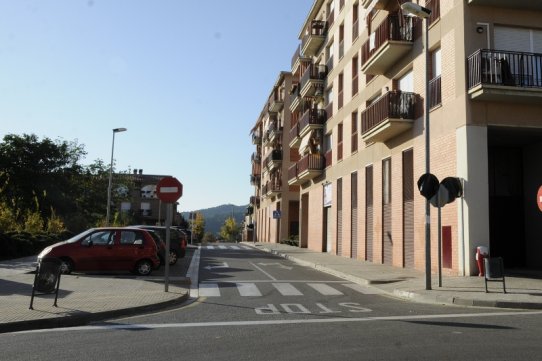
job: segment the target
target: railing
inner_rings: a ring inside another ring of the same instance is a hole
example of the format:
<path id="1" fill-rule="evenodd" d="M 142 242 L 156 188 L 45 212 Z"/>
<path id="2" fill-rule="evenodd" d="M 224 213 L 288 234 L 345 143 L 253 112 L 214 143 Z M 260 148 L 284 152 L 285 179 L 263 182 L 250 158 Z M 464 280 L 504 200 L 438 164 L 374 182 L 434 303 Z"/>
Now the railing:
<path id="1" fill-rule="evenodd" d="M 468 88 L 470 89 L 478 85 L 484 84 L 536 88 L 542 88 L 542 54 L 536 53 L 517 52 L 507 51 L 481 49 L 470 56 L 467 61 L 468 65 Z"/>
<path id="2" fill-rule="evenodd" d="M 299 132 L 302 133 L 304 129 L 310 125 L 323 125 L 326 121 L 326 111 L 323 109 L 308 109 L 302 116 L 299 121 Z"/>
<path id="3" fill-rule="evenodd" d="M 429 104 L 430 108 L 432 108 L 440 104 L 441 104 L 442 100 L 441 93 L 441 76 L 439 76 L 429 81 L 429 91 L 430 95 L 429 100 Z"/>
<path id="4" fill-rule="evenodd" d="M 413 28 L 414 18 L 404 16 L 401 18 L 397 15 L 389 15 L 385 21 L 379 26 L 377 28 L 374 33 L 370 35 L 370 39 L 365 42 L 362 48 L 362 64 L 365 64 L 377 50 L 387 42 L 391 40 L 396 41 L 402 41 L 413 42 Z"/>
<path id="5" fill-rule="evenodd" d="M 250 184 L 254 186 L 259 184 L 261 180 L 261 176 L 259 175 L 251 175 L 250 178 Z"/>
<path id="6" fill-rule="evenodd" d="M 324 157 L 319 154 L 309 154 L 301 158 L 297 163 L 297 174 L 300 174 L 306 171 L 317 170 L 324 170 Z"/>
<path id="7" fill-rule="evenodd" d="M 303 35 L 301 48 L 303 49 L 306 43 L 308 42 L 311 37 L 316 36 L 325 36 L 327 31 L 327 25 L 326 21 L 318 20 L 312 20 L 310 29 L 310 33 L 304 36 Z"/>
<path id="8" fill-rule="evenodd" d="M 299 44 L 296 49 L 292 57 L 291 62 L 291 67 L 293 68 L 296 61 L 300 58 L 301 50 L 301 44 Z"/>
<path id="9" fill-rule="evenodd" d="M 259 198 L 260 197 L 252 196 L 250 198 L 250 204 L 258 206 L 260 201 Z"/>
<path id="10" fill-rule="evenodd" d="M 297 163 L 296 163 L 289 167 L 288 172 L 288 180 L 291 180 L 296 178 L 298 173 L 297 167 Z"/>
<path id="11" fill-rule="evenodd" d="M 361 113 L 362 129 L 362 135 L 383 121 L 383 120 L 391 118 L 408 119 L 414 119 L 415 115 L 415 105 L 417 96 L 415 93 L 396 91 L 390 91 L 377 100 Z"/>
<path id="12" fill-rule="evenodd" d="M 290 94 L 290 104 L 294 102 L 296 99 L 296 98 L 300 96 L 300 85 L 299 83 L 297 84 L 293 84 L 292 87 Z"/>
<path id="13" fill-rule="evenodd" d="M 260 162 L 261 160 L 261 155 L 257 152 L 253 152 L 255 153 L 252 153 L 251 157 L 251 161 L 254 162 Z"/>
<path id="14" fill-rule="evenodd" d="M 314 64 L 310 64 L 303 74 L 300 83 L 302 88 L 304 87 L 306 83 L 310 80 L 319 80 L 323 81 L 326 79 L 327 75 L 327 67 L 324 65 L 320 64 L 316 65 Z"/>
<path id="15" fill-rule="evenodd" d="M 299 122 L 296 122 L 291 128 L 289 132 L 289 137 L 290 141 L 298 137 L 299 135 Z"/>

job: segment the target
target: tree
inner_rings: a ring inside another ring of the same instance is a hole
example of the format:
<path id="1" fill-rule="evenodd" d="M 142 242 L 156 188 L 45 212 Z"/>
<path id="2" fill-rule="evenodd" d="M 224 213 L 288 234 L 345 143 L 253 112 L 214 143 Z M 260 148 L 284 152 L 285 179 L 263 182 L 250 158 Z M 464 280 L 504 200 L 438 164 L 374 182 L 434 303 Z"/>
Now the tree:
<path id="1" fill-rule="evenodd" d="M 201 241 L 204 235 L 205 229 L 205 220 L 203 214 L 199 212 L 196 212 L 194 217 L 191 218 L 192 226 L 192 230 L 193 238 L 199 241 Z"/>
<path id="2" fill-rule="evenodd" d="M 236 241 L 240 233 L 240 226 L 238 225 L 233 217 L 228 217 L 225 221 L 220 231 L 220 236 L 227 240 L 231 242 Z"/>

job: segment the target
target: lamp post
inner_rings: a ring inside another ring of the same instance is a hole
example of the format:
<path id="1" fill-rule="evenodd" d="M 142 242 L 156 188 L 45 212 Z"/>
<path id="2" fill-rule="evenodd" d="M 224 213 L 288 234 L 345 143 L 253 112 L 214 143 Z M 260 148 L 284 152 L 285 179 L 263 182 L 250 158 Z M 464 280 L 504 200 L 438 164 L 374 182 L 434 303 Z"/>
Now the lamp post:
<path id="1" fill-rule="evenodd" d="M 425 90 L 424 109 L 425 145 L 425 173 L 430 174 L 430 123 L 429 112 L 430 108 L 429 101 L 430 94 L 429 85 L 429 50 L 428 33 L 429 17 L 431 13 L 431 10 L 411 2 L 405 2 L 400 6 L 404 13 L 424 20 L 425 24 L 425 42 L 424 46 L 425 62 Z M 429 199 L 426 199 L 425 210 L 425 263 L 426 285 L 426 290 L 431 290 L 431 250 L 430 217 L 430 204 Z"/>
<path id="2" fill-rule="evenodd" d="M 114 146 L 115 140 L 115 134 L 119 132 L 123 132 L 127 130 L 127 128 L 116 128 L 112 130 L 113 132 L 112 144 L 111 157 L 110 165 L 109 178 L 107 194 L 107 198 L 106 219 L 106 226 L 109 226 L 110 222 L 110 216 L 111 194 L 112 183 L 113 165 Z"/>

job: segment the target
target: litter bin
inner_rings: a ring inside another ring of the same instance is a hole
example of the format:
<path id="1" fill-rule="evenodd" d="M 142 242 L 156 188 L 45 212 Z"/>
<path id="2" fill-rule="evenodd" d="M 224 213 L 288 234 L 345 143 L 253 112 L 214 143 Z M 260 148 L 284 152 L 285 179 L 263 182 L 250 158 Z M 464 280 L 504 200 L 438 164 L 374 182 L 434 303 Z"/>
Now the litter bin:
<path id="1" fill-rule="evenodd" d="M 480 277 L 485 275 L 484 264 L 484 259 L 488 257 L 489 257 L 489 252 L 488 247 L 484 246 L 478 246 L 476 250 L 476 255 L 475 257 L 476 259 Z"/>

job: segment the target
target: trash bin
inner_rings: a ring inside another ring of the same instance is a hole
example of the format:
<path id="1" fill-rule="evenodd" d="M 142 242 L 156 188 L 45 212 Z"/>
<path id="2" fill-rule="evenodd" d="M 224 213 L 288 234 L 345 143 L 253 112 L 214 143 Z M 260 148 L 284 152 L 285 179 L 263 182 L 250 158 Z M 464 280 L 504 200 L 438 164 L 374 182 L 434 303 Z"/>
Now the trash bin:
<path id="1" fill-rule="evenodd" d="M 485 273 L 484 268 L 484 259 L 488 257 L 489 257 L 489 252 L 488 247 L 484 246 L 478 246 L 476 250 L 476 255 L 475 257 L 476 259 L 480 277 L 484 276 Z"/>

